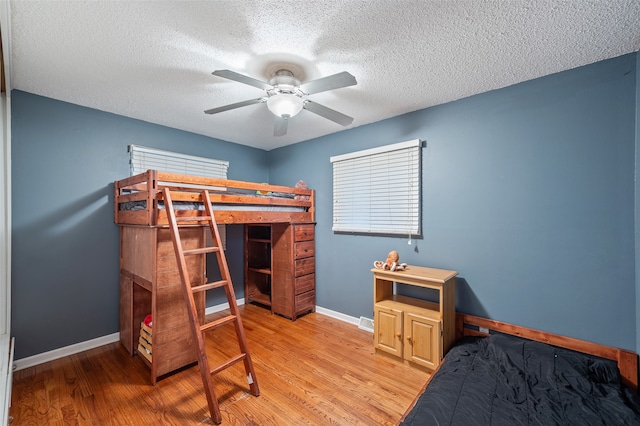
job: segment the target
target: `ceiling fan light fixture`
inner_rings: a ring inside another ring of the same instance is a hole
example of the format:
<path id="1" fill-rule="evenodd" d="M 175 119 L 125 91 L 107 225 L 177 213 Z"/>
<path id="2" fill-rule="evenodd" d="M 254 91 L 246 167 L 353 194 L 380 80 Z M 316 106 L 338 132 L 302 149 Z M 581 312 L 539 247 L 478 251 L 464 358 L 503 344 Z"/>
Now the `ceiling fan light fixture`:
<path id="1" fill-rule="evenodd" d="M 304 101 L 299 96 L 291 94 L 277 94 L 267 98 L 267 107 L 274 115 L 281 117 L 287 116 L 292 117 L 298 114 L 302 109 L 304 105 Z"/>

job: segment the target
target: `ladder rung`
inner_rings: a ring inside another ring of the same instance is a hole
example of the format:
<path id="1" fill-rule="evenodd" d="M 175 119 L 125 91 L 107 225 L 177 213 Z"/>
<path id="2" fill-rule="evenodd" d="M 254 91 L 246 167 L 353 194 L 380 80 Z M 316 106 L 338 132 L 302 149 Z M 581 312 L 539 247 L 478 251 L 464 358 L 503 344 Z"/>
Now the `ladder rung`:
<path id="1" fill-rule="evenodd" d="M 212 282 L 201 285 L 191 287 L 191 291 L 195 293 L 205 291 L 216 288 L 221 287 L 227 284 L 229 282 L 226 280 L 222 280 L 220 281 Z"/>
<path id="2" fill-rule="evenodd" d="M 219 247 L 211 246 L 210 247 L 196 248 L 198 249 L 183 250 L 183 254 L 186 255 L 191 255 L 207 253 L 217 252 L 221 251 Z"/>
<path id="3" fill-rule="evenodd" d="M 221 371 L 242 360 L 246 357 L 246 353 L 242 353 L 238 355 L 237 355 L 226 362 L 215 367 L 211 369 L 210 374 L 215 374 Z"/>
<path id="4" fill-rule="evenodd" d="M 200 328 L 201 332 L 204 332 L 232 321 L 236 321 L 236 316 L 234 315 L 228 315 L 230 316 L 223 317 L 205 324 L 201 325 Z"/>

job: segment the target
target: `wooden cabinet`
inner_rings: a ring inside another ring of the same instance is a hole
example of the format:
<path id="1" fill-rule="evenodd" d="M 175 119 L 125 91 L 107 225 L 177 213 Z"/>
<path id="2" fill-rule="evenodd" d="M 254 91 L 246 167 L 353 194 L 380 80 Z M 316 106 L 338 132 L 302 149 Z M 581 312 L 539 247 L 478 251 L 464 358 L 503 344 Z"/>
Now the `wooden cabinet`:
<path id="1" fill-rule="evenodd" d="M 139 226 L 120 226 L 120 341 L 132 356 L 136 354 L 140 337 L 141 323 L 148 314 L 152 314 L 152 347 L 151 360 L 144 356 L 140 357 L 151 369 L 151 381 L 155 384 L 159 377 L 191 363 L 197 362 L 195 347 L 189 325 L 187 309 L 170 232 L 169 228 Z M 206 263 L 204 255 L 189 256 L 187 263 L 192 285 L 205 284 L 205 275 Z M 194 227 L 180 231 L 185 249 L 193 249 L 204 246 L 206 227 Z M 195 296 L 199 319 L 204 320 L 205 303 L 204 292 Z"/>
<path id="2" fill-rule="evenodd" d="M 376 352 L 396 356 L 411 364 L 432 370 L 436 368 L 455 340 L 455 277 L 458 272 L 413 266 L 408 266 L 405 271 L 387 271 L 379 269 L 372 269 L 374 276 L 374 344 Z M 429 289 L 437 294 L 433 301 L 420 299 L 396 294 L 397 284 L 409 285 Z"/>
<path id="3" fill-rule="evenodd" d="M 245 301 L 249 303 L 253 302 L 269 307 L 273 313 L 294 320 L 303 313 L 315 311 L 315 225 L 311 223 L 297 224 L 280 223 L 268 225 L 247 225 L 245 233 L 246 237 L 245 250 Z"/>

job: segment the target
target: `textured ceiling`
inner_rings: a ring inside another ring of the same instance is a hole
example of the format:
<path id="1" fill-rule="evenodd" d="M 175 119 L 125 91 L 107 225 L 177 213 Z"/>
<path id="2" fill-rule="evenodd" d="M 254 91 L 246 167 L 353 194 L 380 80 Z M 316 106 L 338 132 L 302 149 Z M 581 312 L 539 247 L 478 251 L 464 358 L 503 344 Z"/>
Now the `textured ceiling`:
<path id="1" fill-rule="evenodd" d="M 638 50 L 640 46 L 640 0 L 503 1 L 281 0 L 239 1 L 59 1 L 11 0 L 11 88 L 266 150 L 344 130 L 341 126 L 305 110 L 290 120 L 287 136 L 273 137 L 274 117 L 262 103 L 214 115 L 205 115 L 204 110 L 262 96 L 263 90 L 211 75 L 215 69 L 228 69 L 265 81 L 279 64 L 293 64 L 302 82 L 345 71 L 355 75 L 358 85 L 312 95 L 308 99 L 354 117 L 354 127 Z"/>

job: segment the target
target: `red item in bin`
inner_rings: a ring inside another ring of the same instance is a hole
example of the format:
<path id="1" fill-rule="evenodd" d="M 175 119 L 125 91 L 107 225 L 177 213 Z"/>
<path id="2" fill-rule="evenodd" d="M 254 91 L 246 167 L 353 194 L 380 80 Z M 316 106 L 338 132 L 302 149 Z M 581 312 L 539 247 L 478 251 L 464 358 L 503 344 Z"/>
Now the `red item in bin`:
<path id="1" fill-rule="evenodd" d="M 150 314 L 144 318 L 143 323 L 147 326 L 151 328 L 152 326 L 152 315 Z"/>

